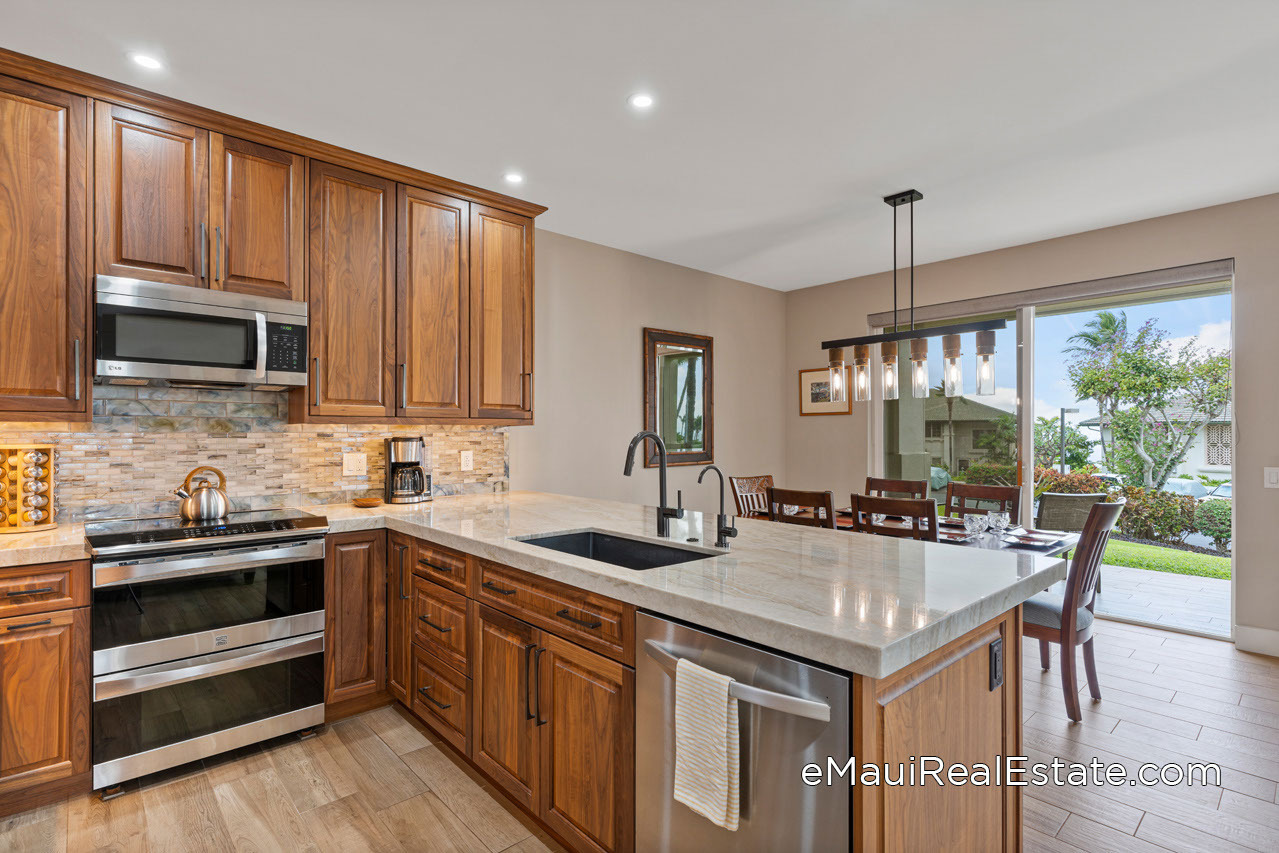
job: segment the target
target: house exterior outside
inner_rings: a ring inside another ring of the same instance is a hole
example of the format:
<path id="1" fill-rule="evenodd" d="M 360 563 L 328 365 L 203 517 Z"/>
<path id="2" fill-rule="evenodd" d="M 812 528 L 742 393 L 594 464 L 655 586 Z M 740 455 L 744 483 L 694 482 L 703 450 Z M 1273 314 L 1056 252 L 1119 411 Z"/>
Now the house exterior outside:
<path id="1" fill-rule="evenodd" d="M 1221 415 L 1197 431 L 1184 460 L 1175 470 L 1173 476 L 1180 478 L 1194 478 L 1201 475 L 1217 479 L 1230 479 L 1233 459 L 1232 407 L 1229 403 Z M 1110 426 L 1103 426 L 1099 415 L 1080 422 L 1079 428 L 1102 434 L 1108 443 L 1112 437 Z M 1174 422 L 1185 423 L 1190 414 L 1186 408 L 1174 408 L 1170 414 Z"/>
<path id="2" fill-rule="evenodd" d="M 929 396 L 924 402 L 924 448 L 932 456 L 932 466 L 946 468 L 953 476 L 957 476 L 972 464 L 984 460 L 989 452 L 977 442 L 994 431 L 994 423 L 1000 418 L 1009 417 L 1011 413 L 966 397 Z"/>

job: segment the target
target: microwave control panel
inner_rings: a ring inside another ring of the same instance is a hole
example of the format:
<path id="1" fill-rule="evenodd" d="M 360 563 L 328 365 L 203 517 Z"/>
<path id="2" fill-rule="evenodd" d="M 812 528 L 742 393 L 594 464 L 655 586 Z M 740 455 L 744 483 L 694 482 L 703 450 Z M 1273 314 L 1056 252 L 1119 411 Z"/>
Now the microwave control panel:
<path id="1" fill-rule="evenodd" d="M 304 373 L 306 369 L 307 349 L 306 338 L 307 326 L 299 324 L 284 324 L 268 322 L 267 327 L 268 352 L 266 370 L 296 373 Z"/>

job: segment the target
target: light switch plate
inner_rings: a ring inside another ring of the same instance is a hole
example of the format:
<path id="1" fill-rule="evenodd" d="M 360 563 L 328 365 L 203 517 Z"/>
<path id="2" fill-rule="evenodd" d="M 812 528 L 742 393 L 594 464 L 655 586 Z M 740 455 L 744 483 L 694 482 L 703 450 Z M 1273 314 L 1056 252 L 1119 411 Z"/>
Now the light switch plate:
<path id="1" fill-rule="evenodd" d="M 357 452 L 343 453 L 342 476 L 360 476 L 367 475 L 368 468 L 367 457 L 367 453 Z"/>
<path id="2" fill-rule="evenodd" d="M 1264 487 L 1272 489 L 1279 488 L 1279 468 L 1273 467 L 1266 467 L 1264 470 Z"/>
<path id="3" fill-rule="evenodd" d="M 460 452 L 460 470 L 464 472 L 471 471 L 474 469 L 474 455 L 472 450 L 464 450 Z"/>

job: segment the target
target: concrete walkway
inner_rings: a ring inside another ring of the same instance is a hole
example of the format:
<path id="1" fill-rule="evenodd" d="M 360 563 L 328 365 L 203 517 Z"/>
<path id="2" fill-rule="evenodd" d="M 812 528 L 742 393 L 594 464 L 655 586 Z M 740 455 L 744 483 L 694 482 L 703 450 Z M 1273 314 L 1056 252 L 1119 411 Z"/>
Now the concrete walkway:
<path id="1" fill-rule="evenodd" d="M 1230 636 L 1231 581 L 1227 580 L 1175 574 L 1102 564 L 1101 587 L 1096 609 L 1098 615 L 1138 621 L 1172 629 L 1190 630 L 1225 637 Z"/>

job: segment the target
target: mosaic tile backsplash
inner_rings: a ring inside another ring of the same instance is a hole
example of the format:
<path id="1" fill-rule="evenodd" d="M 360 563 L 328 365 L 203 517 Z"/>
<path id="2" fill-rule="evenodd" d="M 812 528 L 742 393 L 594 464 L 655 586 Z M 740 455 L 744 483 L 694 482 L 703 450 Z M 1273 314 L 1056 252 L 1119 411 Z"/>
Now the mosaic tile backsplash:
<path id="1" fill-rule="evenodd" d="M 222 470 L 227 478 L 227 491 L 236 510 L 337 503 L 368 495 L 382 495 L 385 467 L 383 439 L 397 435 L 423 435 L 435 495 L 504 492 L 509 486 L 507 428 L 458 426 L 342 425 L 288 425 L 286 392 L 184 389 L 158 385 L 138 386 L 95 385 L 92 423 L 0 423 L 0 444 L 26 442 L 55 445 L 56 519 L 65 522 L 118 518 L 175 515 L 179 501 L 172 494 L 191 469 L 206 463 Z M 343 452 L 368 453 L 368 475 L 342 476 Z M 474 452 L 474 470 L 460 471 L 461 450 Z"/>

